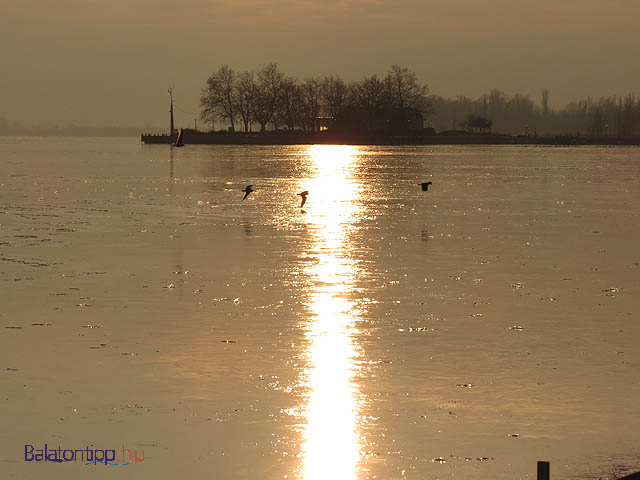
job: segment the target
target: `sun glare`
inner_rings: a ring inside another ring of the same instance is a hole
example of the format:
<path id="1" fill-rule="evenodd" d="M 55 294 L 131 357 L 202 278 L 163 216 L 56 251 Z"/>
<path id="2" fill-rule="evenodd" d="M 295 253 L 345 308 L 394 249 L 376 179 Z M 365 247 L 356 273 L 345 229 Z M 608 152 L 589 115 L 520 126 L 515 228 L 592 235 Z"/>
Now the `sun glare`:
<path id="1" fill-rule="evenodd" d="M 348 235 L 359 207 L 357 200 L 357 185 L 352 174 L 358 151 L 356 147 L 317 145 L 309 148 L 312 173 L 299 188 L 309 191 L 311 200 L 305 210 L 310 229 L 314 236 L 313 255 L 317 261 L 305 272 L 312 286 L 309 301 L 311 319 L 307 327 L 309 346 L 307 350 L 307 368 L 304 381 L 309 391 L 306 413 L 306 426 L 303 449 L 304 453 L 303 476 L 306 480 L 317 479 L 355 479 L 360 458 L 359 427 L 357 423 L 360 399 L 357 385 L 354 379 L 357 368 L 358 351 L 353 337 L 357 330 L 356 311 L 348 296 L 354 285 L 356 268 L 348 253 L 350 249 Z"/>

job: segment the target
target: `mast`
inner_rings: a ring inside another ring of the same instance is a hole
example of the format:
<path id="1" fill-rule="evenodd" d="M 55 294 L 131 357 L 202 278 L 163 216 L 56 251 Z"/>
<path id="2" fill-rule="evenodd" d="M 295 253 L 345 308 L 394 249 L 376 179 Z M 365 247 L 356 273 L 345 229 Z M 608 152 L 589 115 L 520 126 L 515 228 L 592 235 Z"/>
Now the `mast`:
<path id="1" fill-rule="evenodd" d="M 168 92 L 170 95 L 170 136 L 172 136 L 174 132 L 174 126 L 173 105 L 173 87 L 168 88 Z"/>

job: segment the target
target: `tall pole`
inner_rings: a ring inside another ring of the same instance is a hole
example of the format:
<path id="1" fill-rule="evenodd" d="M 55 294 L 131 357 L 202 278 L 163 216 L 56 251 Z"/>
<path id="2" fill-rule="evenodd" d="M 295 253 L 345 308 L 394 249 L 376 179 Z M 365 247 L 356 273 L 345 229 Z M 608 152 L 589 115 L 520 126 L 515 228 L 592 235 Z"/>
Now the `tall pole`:
<path id="1" fill-rule="evenodd" d="M 170 136 L 173 135 L 174 131 L 174 126 L 173 105 L 173 87 L 168 88 L 168 92 L 170 95 Z"/>

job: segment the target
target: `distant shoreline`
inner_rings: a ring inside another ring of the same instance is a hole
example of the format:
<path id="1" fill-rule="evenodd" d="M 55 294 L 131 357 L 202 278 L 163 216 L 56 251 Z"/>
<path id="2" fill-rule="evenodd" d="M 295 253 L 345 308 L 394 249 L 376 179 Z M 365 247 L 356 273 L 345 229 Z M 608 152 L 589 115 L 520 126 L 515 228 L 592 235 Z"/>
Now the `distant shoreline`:
<path id="1" fill-rule="evenodd" d="M 624 146 L 640 146 L 640 138 L 621 139 L 608 137 L 604 138 L 565 135 L 543 136 L 519 136 L 492 134 L 479 134 L 461 133 L 449 134 L 444 133 L 424 135 L 399 135 L 395 136 L 383 135 L 352 134 L 293 132 L 236 133 L 222 132 L 209 133 L 185 130 L 184 135 L 184 145 L 194 144 L 243 145 L 283 145 L 306 144 L 335 144 L 393 146 L 409 145 L 540 145 L 577 146 L 581 145 Z M 140 139 L 143 144 L 169 144 L 173 142 L 175 136 L 170 136 L 166 134 L 141 134 Z"/>
<path id="2" fill-rule="evenodd" d="M 139 136 L 140 127 L 90 127 L 70 126 L 72 127 L 57 128 L 37 127 L 29 128 L 25 127 L 15 128 L 9 128 L 0 130 L 0 137 L 135 137 Z M 158 133 L 164 130 L 155 127 L 148 130 L 153 133 Z"/>
<path id="3" fill-rule="evenodd" d="M 496 134 L 478 134 L 456 135 L 436 134 L 426 135 L 387 136 L 365 135 L 338 135 L 334 134 L 297 132 L 235 133 L 222 132 L 208 133 L 185 130 L 185 145 L 270 145 L 325 144 L 399 146 L 460 145 L 516 145 L 531 146 L 540 145 L 563 146 L 640 146 L 640 138 L 623 139 L 610 137 L 600 138 L 573 135 L 525 136 L 516 136 Z M 175 137 L 160 133 L 142 134 L 126 129 L 129 131 L 108 133 L 104 132 L 78 133 L 61 132 L 57 133 L 27 133 L 15 134 L 0 132 L 0 138 L 125 138 L 138 138 L 142 144 L 150 145 L 171 144 Z"/>

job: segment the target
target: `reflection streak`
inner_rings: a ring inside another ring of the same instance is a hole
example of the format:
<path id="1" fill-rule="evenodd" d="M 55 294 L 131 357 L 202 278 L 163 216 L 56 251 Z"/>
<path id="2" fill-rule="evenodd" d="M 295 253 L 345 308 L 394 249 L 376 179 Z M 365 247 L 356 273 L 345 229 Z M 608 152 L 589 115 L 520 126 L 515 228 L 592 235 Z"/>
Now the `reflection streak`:
<path id="1" fill-rule="evenodd" d="M 310 190 L 309 199 L 305 209 L 305 216 L 314 238 L 311 255 L 315 261 L 305 272 L 310 284 L 309 305 L 312 316 L 306 332 L 309 346 L 306 352 L 307 364 L 304 381 L 309 393 L 306 411 L 306 425 L 303 450 L 304 456 L 303 479 L 356 479 L 360 453 L 358 415 L 360 399 L 355 377 L 358 353 L 354 340 L 357 313 L 348 296 L 354 287 L 355 263 L 351 258 L 348 234 L 359 207 L 357 200 L 358 187 L 351 173 L 357 156 L 357 147 L 317 145 L 309 148 L 314 174 L 300 185 L 301 190 Z"/>

